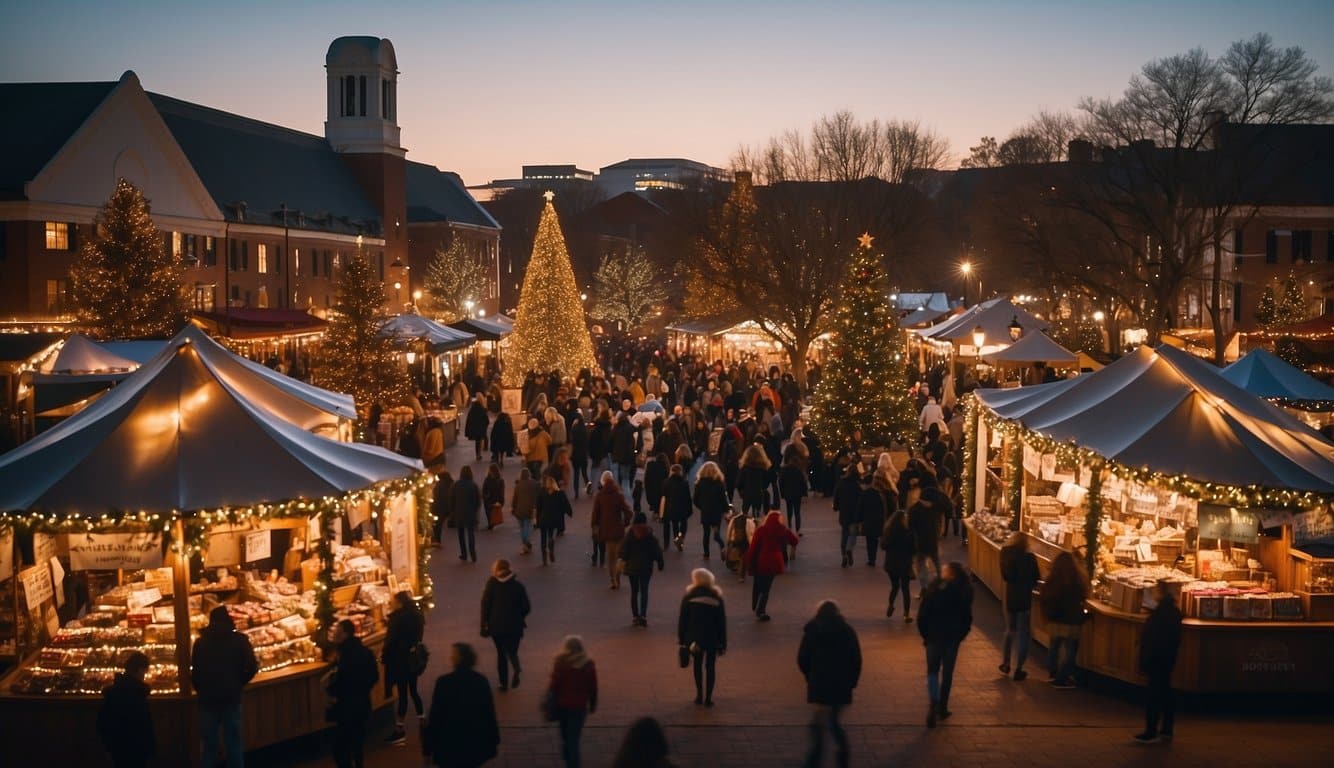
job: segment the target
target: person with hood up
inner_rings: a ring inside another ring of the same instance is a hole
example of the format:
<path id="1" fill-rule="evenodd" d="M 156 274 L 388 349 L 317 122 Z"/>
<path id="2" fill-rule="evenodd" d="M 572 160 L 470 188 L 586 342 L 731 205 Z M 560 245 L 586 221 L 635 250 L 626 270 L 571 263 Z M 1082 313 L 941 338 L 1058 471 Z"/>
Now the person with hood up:
<path id="1" fill-rule="evenodd" d="M 833 509 L 836 513 L 840 527 L 840 549 L 842 554 L 841 567 L 851 567 L 853 560 L 852 551 L 861 528 L 861 497 L 864 489 L 861 481 L 862 471 L 860 460 L 848 464 L 834 491 Z"/>
<path id="2" fill-rule="evenodd" d="M 665 547 L 669 542 L 675 545 L 678 551 L 683 551 L 689 518 L 693 513 L 693 506 L 689 484 L 681 464 L 673 464 L 670 469 L 669 474 L 664 483 L 660 509 L 664 535 L 663 542 Z"/>
<path id="3" fill-rule="evenodd" d="M 516 447 L 516 440 L 513 422 L 511 416 L 507 413 L 501 411 L 496 414 L 495 419 L 491 426 L 490 438 L 489 442 L 492 458 L 492 462 L 502 466 L 505 457 L 513 454 Z"/>
<path id="4" fill-rule="evenodd" d="M 476 563 L 476 531 L 479 521 L 479 511 L 481 504 L 481 494 L 474 480 L 471 466 L 465 465 L 459 469 L 459 478 L 452 484 L 449 511 L 451 525 L 457 530 L 460 551 L 459 558 L 462 562 L 470 559 Z"/>
<path id="5" fill-rule="evenodd" d="M 615 468 L 617 483 L 624 488 L 630 487 L 634 481 L 636 470 L 636 440 L 637 430 L 626 414 L 623 412 L 617 415 L 610 437 L 610 456 Z"/>
<path id="6" fill-rule="evenodd" d="M 332 701 L 326 716 L 333 722 L 333 754 L 337 768 L 364 768 L 364 747 L 367 723 L 372 713 L 371 692 L 379 678 L 379 672 L 374 656 L 356 636 L 356 626 L 352 621 L 345 619 L 336 623 L 333 638 L 336 660 L 326 691 Z"/>
<path id="7" fill-rule="evenodd" d="M 554 549 L 558 532 L 564 528 L 564 519 L 573 515 L 572 507 L 568 497 L 560 488 L 555 478 L 549 475 L 544 475 L 541 480 L 541 492 L 537 498 L 536 511 L 543 565 L 555 562 Z"/>
<path id="8" fill-rule="evenodd" d="M 594 497 L 590 520 L 594 540 L 605 553 L 611 589 L 618 589 L 620 584 L 620 575 L 619 548 L 625 537 L 626 528 L 632 520 L 632 511 L 623 493 L 610 472 L 604 471 L 600 479 L 600 485 Z"/>
<path id="9" fill-rule="evenodd" d="M 438 678 L 434 687 L 429 715 L 422 741 L 423 754 L 441 768 L 476 768 L 497 757 L 500 734 L 493 698 L 487 679 L 475 670 L 478 655 L 467 643 L 455 643 L 451 648 L 451 672 Z"/>
<path id="10" fill-rule="evenodd" d="M 696 691 L 695 704 L 712 707 L 716 678 L 716 661 L 718 656 L 725 654 L 727 645 L 726 615 L 722 592 L 716 585 L 713 573 L 703 567 L 692 571 L 690 584 L 682 600 L 678 620 L 678 642 L 684 665 L 686 655 L 692 660 Z"/>
<path id="11" fill-rule="evenodd" d="M 388 615 L 387 628 L 380 659 L 384 666 L 385 696 L 395 695 L 397 700 L 395 727 L 387 741 L 392 744 L 406 743 L 406 730 L 404 722 L 410 697 L 420 722 L 425 712 L 418 688 L 418 678 L 423 670 L 418 666 L 417 647 L 423 639 L 425 625 L 424 616 L 408 591 L 400 591 L 391 598 L 392 609 Z"/>
<path id="12" fill-rule="evenodd" d="M 217 606 L 209 613 L 209 623 L 195 641 L 192 653 L 191 680 L 196 692 L 200 715 L 200 730 L 203 742 L 205 761 L 211 764 L 218 760 L 221 733 L 221 745 L 226 751 L 225 761 L 227 768 L 239 768 L 243 766 L 244 745 L 242 727 L 241 690 L 258 673 L 258 663 L 248 636 L 235 630 L 235 625 L 225 606 Z"/>
<path id="13" fill-rule="evenodd" d="M 812 743 L 805 762 L 806 768 L 817 768 L 821 764 L 825 730 L 829 731 L 834 741 L 836 761 L 839 768 L 848 768 L 850 760 L 848 738 L 839 720 L 840 712 L 851 703 L 853 690 L 858 684 L 862 663 L 860 644 L 856 633 L 843 616 L 837 604 L 831 600 L 825 600 L 818 606 L 815 617 L 805 626 L 796 661 L 807 683 L 807 702 L 816 706 L 810 728 Z"/>
<path id="14" fill-rule="evenodd" d="M 484 588 L 481 603 L 481 637 L 491 637 L 496 648 L 499 689 L 505 691 L 519 686 L 521 669 L 518 652 L 531 606 L 525 587 L 515 577 L 507 560 L 499 559 L 493 564 L 492 573 Z M 508 675 L 511 664 L 513 668 L 513 676 Z"/>
<path id="15" fill-rule="evenodd" d="M 595 663 L 587 656 L 581 636 L 571 635 L 564 638 L 560 653 L 555 657 L 546 696 L 559 729 L 562 747 L 561 754 L 567 768 L 579 768 L 581 761 L 581 735 L 587 716 L 596 712 L 598 700 L 598 683 Z"/>
<path id="16" fill-rule="evenodd" d="M 770 510 L 763 523 L 756 529 L 743 560 L 742 579 L 748 573 L 755 575 L 752 590 L 752 608 L 760 621 L 769 621 L 771 617 L 767 613 L 767 605 L 775 576 L 785 573 L 789 547 L 797 547 L 799 538 L 782 523 L 781 514 L 778 510 Z"/>
<path id="17" fill-rule="evenodd" d="M 948 706 L 954 670 L 960 644 L 971 630 L 973 593 L 962 564 L 952 561 L 941 569 L 941 574 L 927 589 L 920 605 L 917 619 L 919 635 L 923 638 L 926 654 L 929 709 L 926 724 L 928 728 L 934 728 L 938 720 L 947 719 L 951 714 Z"/>
<path id="18" fill-rule="evenodd" d="M 648 524 L 646 514 L 639 513 L 634 516 L 632 524 L 619 548 L 619 557 L 623 564 L 623 571 L 630 581 L 631 591 L 630 600 L 634 626 L 646 627 L 649 586 L 655 563 L 660 572 L 665 566 L 662 547 Z"/>
<path id="19" fill-rule="evenodd" d="M 703 536 L 703 552 L 705 560 L 710 557 L 710 540 L 717 544 L 721 556 L 725 557 L 725 544 L 721 534 L 721 528 L 730 504 L 728 500 L 724 477 L 718 465 L 711 461 L 706 461 L 700 467 L 693 494 L 693 503 L 700 513 L 700 520 Z"/>
<path id="20" fill-rule="evenodd" d="M 103 702 L 97 717 L 97 730 L 102 743 L 111 757 L 114 768 L 144 768 L 156 753 L 156 740 L 153 722 L 148 702 L 150 690 L 144 679 L 149 666 L 149 659 L 143 652 L 133 651 L 125 660 L 122 673 L 117 673 L 112 684 L 103 691 Z"/>

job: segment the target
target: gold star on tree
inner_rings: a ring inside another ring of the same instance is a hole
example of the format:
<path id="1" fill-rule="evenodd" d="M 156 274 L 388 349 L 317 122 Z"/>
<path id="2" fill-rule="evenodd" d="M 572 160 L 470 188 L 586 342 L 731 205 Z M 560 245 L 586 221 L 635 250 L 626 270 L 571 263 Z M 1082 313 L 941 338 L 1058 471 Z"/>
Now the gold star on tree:
<path id="1" fill-rule="evenodd" d="M 867 249 L 871 248 L 874 237 L 870 236 L 868 232 L 864 232 L 858 239 L 861 247 Z"/>

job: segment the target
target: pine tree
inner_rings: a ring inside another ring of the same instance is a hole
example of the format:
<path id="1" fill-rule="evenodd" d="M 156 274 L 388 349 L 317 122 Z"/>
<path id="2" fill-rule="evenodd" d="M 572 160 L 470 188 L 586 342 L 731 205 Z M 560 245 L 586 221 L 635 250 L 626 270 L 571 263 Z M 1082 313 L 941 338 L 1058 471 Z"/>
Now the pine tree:
<path id="1" fill-rule="evenodd" d="M 886 445 L 891 439 L 910 443 L 917 434 L 917 415 L 907 389 L 905 343 L 896 315 L 889 302 L 887 281 L 878 255 L 871 250 L 871 238 L 865 234 L 853 256 L 836 314 L 824 373 L 813 400 L 813 424 L 821 438 L 831 444 L 838 443 L 858 428 L 868 443 Z"/>
<path id="2" fill-rule="evenodd" d="M 188 305 L 183 287 L 183 267 L 176 255 L 168 252 L 161 234 L 153 223 L 149 203 L 134 185 L 122 179 L 94 222 L 94 236 L 82 244 L 71 272 L 71 295 L 80 323 L 89 334 L 101 338 L 133 338 L 168 337 L 179 331 L 188 318 Z"/>
<path id="3" fill-rule="evenodd" d="M 447 250 L 438 250 L 428 266 L 424 282 L 424 308 L 430 316 L 446 323 L 455 322 L 465 317 L 468 312 L 468 302 L 477 302 L 485 290 L 488 278 L 487 271 L 473 254 L 468 252 L 463 239 L 456 236 Z"/>
<path id="4" fill-rule="evenodd" d="M 1295 274 L 1290 274 L 1285 282 L 1283 294 L 1278 304 L 1275 315 L 1277 324 L 1282 325 L 1297 323 L 1307 318 L 1306 302 L 1303 288 L 1300 281 Z"/>
<path id="5" fill-rule="evenodd" d="M 1266 285 L 1259 300 L 1255 314 L 1255 318 L 1262 327 L 1267 327 L 1275 324 L 1278 316 L 1278 310 L 1276 298 L 1272 285 Z"/>
<path id="6" fill-rule="evenodd" d="M 360 413 L 365 414 L 373 403 L 380 402 L 390 406 L 405 402 L 411 390 L 408 375 L 391 340 L 379 332 L 386 320 L 384 288 L 363 252 L 359 248 L 337 271 L 337 301 L 323 343 L 323 363 L 315 373 L 316 383 L 330 390 L 352 394 Z"/>
<path id="7" fill-rule="evenodd" d="M 595 366 L 594 353 L 569 255 L 552 202 L 553 195 L 548 191 L 521 291 L 509 350 L 504 361 L 506 386 L 519 386 L 527 373 L 558 371 L 570 374 Z"/>

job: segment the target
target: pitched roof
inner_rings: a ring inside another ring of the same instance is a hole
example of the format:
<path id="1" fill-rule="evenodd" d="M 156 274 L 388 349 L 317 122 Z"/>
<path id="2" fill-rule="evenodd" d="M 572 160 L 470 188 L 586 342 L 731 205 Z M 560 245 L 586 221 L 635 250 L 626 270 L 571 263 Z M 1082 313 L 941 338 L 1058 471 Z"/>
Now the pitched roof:
<path id="1" fill-rule="evenodd" d="M 345 164 L 324 138 L 156 94 L 147 94 L 227 220 L 281 226 L 283 217 L 276 213 L 285 202 L 289 210 L 289 224 L 295 225 L 296 211 L 305 215 L 304 229 L 335 232 L 376 234 L 383 231 L 379 214 Z M 244 219 L 234 205 L 240 201 L 246 204 Z"/>
<path id="2" fill-rule="evenodd" d="M 409 223 L 440 222 L 462 224 L 485 228 L 500 229 L 500 225 L 467 191 L 460 177 L 455 173 L 441 170 L 429 164 L 408 162 L 406 166 L 406 181 L 407 211 Z"/>
<path id="3" fill-rule="evenodd" d="M 1251 393 L 1264 398 L 1302 404 L 1323 404 L 1334 402 L 1334 388 L 1317 380 L 1273 354 L 1263 349 L 1253 349 L 1220 372 L 1223 377 Z"/>
<path id="4" fill-rule="evenodd" d="M 114 82 L 81 82 L 77 83 L 0 83 L 0 102 L 6 106 L 6 114 L 11 117 L 0 122 L 0 199 L 24 199 L 24 185 L 33 179 L 70 138 L 118 83 Z M 40 116 L 36 119 L 15 119 L 19 115 Z"/>

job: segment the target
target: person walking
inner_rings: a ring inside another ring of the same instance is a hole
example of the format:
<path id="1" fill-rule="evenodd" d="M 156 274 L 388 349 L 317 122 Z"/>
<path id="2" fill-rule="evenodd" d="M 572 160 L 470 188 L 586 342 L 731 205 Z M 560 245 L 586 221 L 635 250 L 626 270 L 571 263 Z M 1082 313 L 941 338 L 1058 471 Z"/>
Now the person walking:
<path id="1" fill-rule="evenodd" d="M 425 712 L 418 688 L 418 679 L 424 670 L 425 659 L 419 646 L 423 639 L 425 624 L 424 617 L 409 592 L 405 590 L 397 593 L 391 598 L 391 609 L 387 621 L 387 628 L 380 659 L 384 667 L 384 683 L 386 697 L 393 693 L 397 700 L 395 728 L 386 741 L 395 745 L 406 743 L 405 721 L 409 697 L 420 722 Z"/>
<path id="2" fill-rule="evenodd" d="M 727 645 L 726 614 L 722 592 L 716 585 L 713 573 L 707 569 L 697 568 L 692 571 L 691 582 L 681 602 L 677 627 L 678 642 L 684 665 L 686 655 L 692 661 L 696 693 L 695 704 L 712 707 L 716 678 L 716 661 L 718 656 L 725 654 Z"/>
<path id="3" fill-rule="evenodd" d="M 536 418 L 531 418 L 527 423 L 527 447 L 524 457 L 525 464 L 532 474 L 536 476 L 541 474 L 543 469 L 550 460 L 550 451 L 552 443 L 550 434 L 543 429 Z"/>
<path id="4" fill-rule="evenodd" d="M 504 506 L 504 483 L 501 477 L 499 464 L 491 463 L 488 468 L 486 476 L 483 480 L 481 489 L 483 509 L 487 516 L 487 531 L 493 530 Z"/>
<path id="5" fill-rule="evenodd" d="M 647 522 L 647 516 L 641 512 L 634 516 L 633 523 L 620 546 L 618 555 L 623 565 L 623 571 L 630 581 L 631 591 L 630 600 L 634 626 L 647 627 L 647 609 L 650 584 L 654 563 L 661 572 L 665 566 L 662 547 Z"/>
<path id="6" fill-rule="evenodd" d="M 1151 597 L 1156 603 L 1145 622 L 1140 641 L 1139 669 L 1148 679 L 1145 703 L 1146 729 L 1132 738 L 1138 743 L 1167 742 L 1173 738 L 1175 705 L 1171 679 L 1180 647 L 1182 615 L 1176 605 L 1168 582 L 1160 580 L 1153 587 Z"/>
<path id="7" fill-rule="evenodd" d="M 460 550 L 459 560 L 476 562 L 476 530 L 478 525 L 481 502 L 480 492 L 474 480 L 471 466 L 465 464 L 460 468 L 458 479 L 454 481 L 451 490 L 451 498 L 449 511 L 451 524 L 457 531 Z"/>
<path id="8" fill-rule="evenodd" d="M 1028 677 L 1024 667 L 1028 654 L 1031 636 L 1031 615 L 1032 593 L 1040 578 L 1037 559 L 1029 550 L 1027 537 L 1023 532 L 1015 531 L 1000 552 L 1000 571 L 1005 585 L 1003 610 L 1006 624 L 1002 663 L 998 669 L 1004 676 L 1009 676 L 1011 671 L 1011 650 L 1014 645 L 1017 656 L 1013 679 L 1020 682 Z"/>
<path id="9" fill-rule="evenodd" d="M 636 464 L 636 439 L 637 431 L 624 411 L 617 414 L 610 436 L 610 456 L 616 472 L 616 482 L 623 488 L 630 488 L 635 480 Z"/>
<path id="10" fill-rule="evenodd" d="M 249 639 L 245 634 L 236 631 L 234 623 L 225 606 L 217 606 L 209 613 L 209 622 L 193 645 L 191 669 L 191 681 L 197 695 L 205 763 L 214 764 L 219 760 L 220 734 L 227 768 L 242 768 L 244 751 L 241 704 L 241 690 L 258 673 L 258 663 Z"/>
<path id="11" fill-rule="evenodd" d="M 663 487 L 670 472 L 670 464 L 666 455 L 659 453 L 652 453 L 644 466 L 642 479 L 643 497 L 649 511 L 656 519 L 662 520 L 661 507 Z M 671 538 L 669 534 L 664 532 L 664 545 L 668 544 Z M 639 510 L 637 500 L 635 510 Z"/>
<path id="12" fill-rule="evenodd" d="M 632 513 L 623 493 L 610 473 L 604 471 L 600 479 L 600 485 L 594 497 L 590 518 L 594 539 L 598 547 L 594 554 L 596 558 L 600 551 L 604 551 L 611 589 L 618 589 L 620 584 L 620 567 L 619 548 L 625 537 L 626 528 L 632 520 Z"/>
<path id="13" fill-rule="evenodd" d="M 917 622 L 919 634 L 923 638 L 926 654 L 929 707 L 926 724 L 928 728 L 934 728 L 939 720 L 947 719 L 952 714 L 948 707 L 953 675 L 959 646 L 971 629 L 973 593 L 961 563 L 952 562 L 942 568 L 940 577 L 934 580 L 924 594 L 918 613 Z"/>
<path id="14" fill-rule="evenodd" d="M 772 466 L 762 446 L 757 443 L 748 446 L 742 456 L 737 476 L 737 485 L 742 501 L 743 512 L 758 520 L 763 515 L 766 508 L 766 499 L 769 482 L 769 472 Z"/>
<path id="15" fill-rule="evenodd" d="M 612 768 L 676 768 L 669 758 L 670 750 L 664 730 L 658 721 L 651 717 L 643 717 L 633 723 L 627 732 L 613 760 Z"/>
<path id="16" fill-rule="evenodd" d="M 851 567 L 853 560 L 852 551 L 861 528 L 861 497 L 864 489 L 861 480 L 862 474 L 860 461 L 855 461 L 848 464 L 834 491 L 833 508 L 837 515 L 840 531 L 841 568 Z"/>
<path id="17" fill-rule="evenodd" d="M 542 491 L 538 497 L 536 507 L 537 524 L 539 529 L 540 545 L 542 552 L 542 564 L 555 563 L 554 547 L 558 532 L 563 529 L 565 518 L 574 515 L 568 496 L 560 489 L 556 480 L 549 475 L 542 477 Z"/>
<path id="18" fill-rule="evenodd" d="M 743 559 L 742 579 L 748 572 L 754 575 L 752 591 L 752 608 L 760 621 L 769 621 L 771 617 L 767 613 L 767 605 L 775 577 L 784 573 L 786 569 L 788 546 L 797 547 L 799 540 L 782 522 L 779 510 L 771 510 L 761 525 L 757 527 Z"/>
<path id="19" fill-rule="evenodd" d="M 336 624 L 333 637 L 336 659 L 326 690 L 332 701 L 326 716 L 333 722 L 333 755 L 337 768 L 365 768 L 364 752 L 367 724 L 372 712 L 371 692 L 379 678 L 379 672 L 374 656 L 356 636 L 356 626 L 351 620 L 343 619 Z"/>
<path id="20" fill-rule="evenodd" d="M 521 670 L 518 651 L 531 607 L 526 589 L 516 578 L 507 560 L 498 558 L 493 565 L 492 574 L 484 588 L 481 603 L 481 637 L 491 637 L 496 649 L 499 688 L 502 692 L 519 686 Z M 512 678 L 508 671 L 512 665 L 513 671 Z"/>
<path id="21" fill-rule="evenodd" d="M 422 741 L 423 754 L 441 768 L 476 768 L 497 757 L 500 733 L 493 699 L 487 679 L 475 670 L 477 655 L 471 645 L 456 642 L 451 648 L 451 672 L 439 677 L 435 683 L 426 727 Z"/>
<path id="22" fill-rule="evenodd" d="M 882 534 L 880 547 L 885 550 L 884 568 L 889 578 L 891 586 L 886 616 L 891 618 L 894 614 L 896 601 L 901 591 L 905 623 L 912 623 L 910 584 L 913 572 L 914 538 L 909 528 L 907 510 L 899 509 L 887 520 Z"/>
<path id="23" fill-rule="evenodd" d="M 465 438 L 473 441 L 475 450 L 475 461 L 480 462 L 488 444 L 487 436 L 489 425 L 489 419 L 486 407 L 486 399 L 484 394 L 478 393 L 468 408 L 465 421 Z"/>
<path id="24" fill-rule="evenodd" d="M 817 768 L 822 762 L 825 730 L 828 730 L 834 742 L 836 762 L 839 768 L 848 768 L 850 761 L 848 738 L 839 720 L 840 712 L 851 703 L 853 690 L 858 684 L 862 663 L 860 644 L 856 633 L 843 616 L 837 604 L 831 600 L 825 600 L 818 606 L 815 617 L 805 625 L 797 657 L 797 663 L 807 683 L 807 702 L 816 706 L 810 726 L 812 741 L 805 763 L 806 768 Z"/>
<path id="25" fill-rule="evenodd" d="M 706 560 L 710 558 L 710 540 L 717 544 L 721 556 L 725 556 L 725 544 L 721 534 L 721 528 L 730 504 L 728 500 L 724 477 L 718 465 L 710 460 L 701 464 L 693 495 L 693 504 L 699 509 L 703 543 L 703 555 Z"/>
<path id="26" fill-rule="evenodd" d="M 580 488 L 591 487 L 590 482 L 589 464 L 590 458 L 590 434 L 583 418 L 577 410 L 572 413 L 568 428 L 570 454 L 573 476 L 571 485 L 573 489 L 575 500 L 579 499 Z"/>
<path id="27" fill-rule="evenodd" d="M 609 469 L 608 459 L 611 447 L 612 426 L 610 413 L 606 410 L 605 405 L 600 404 L 598 413 L 593 420 L 589 435 L 588 450 L 588 456 L 591 472 L 586 473 L 590 478 L 585 487 L 586 493 L 591 496 L 594 491 L 591 479 L 591 474 Z"/>
<path id="28" fill-rule="evenodd" d="M 1052 686 L 1069 690 L 1075 687 L 1073 676 L 1084 617 L 1084 603 L 1088 593 L 1082 570 L 1070 552 L 1061 552 L 1053 561 L 1049 572 L 1039 591 L 1039 600 L 1051 640 L 1048 653 Z"/>
<path id="29" fill-rule="evenodd" d="M 112 684 L 104 689 L 102 705 L 97 715 L 96 728 L 102 743 L 111 758 L 114 768 L 144 768 L 156 754 L 156 736 L 148 702 L 150 690 L 144 679 L 149 667 L 149 659 L 143 652 L 133 651 L 125 659 L 122 673 L 117 673 Z"/>
<path id="30" fill-rule="evenodd" d="M 581 761 L 581 735 L 587 716 L 596 712 L 598 700 L 598 680 L 594 663 L 587 655 L 581 637 L 574 635 L 565 636 L 561 651 L 555 657 L 546 696 L 546 701 L 558 726 L 561 738 L 561 756 L 567 768 L 579 768 Z"/>
<path id="31" fill-rule="evenodd" d="M 858 514 L 861 531 L 866 544 L 866 565 L 874 568 L 879 550 L 879 540 L 887 520 L 897 509 L 897 499 L 895 491 L 882 474 L 876 473 L 872 478 L 870 485 L 863 490 L 858 500 Z"/>
<path id="32" fill-rule="evenodd" d="M 503 466 L 505 457 L 515 453 L 517 443 L 513 421 L 509 414 L 502 411 L 497 413 L 491 427 L 489 444 L 492 456 L 492 462 Z"/>
<path id="33" fill-rule="evenodd" d="M 690 488 L 681 464 L 673 464 L 664 483 L 660 511 L 664 533 L 663 546 L 674 544 L 679 552 L 683 550 L 688 521 L 694 510 Z"/>
<path id="34" fill-rule="evenodd" d="M 780 494 L 786 506 L 787 524 L 800 538 L 801 534 L 801 514 L 802 500 L 810 494 L 806 470 L 802 464 L 800 453 L 794 445 L 789 445 L 786 451 L 782 468 L 779 477 L 779 486 Z"/>
<path id="35" fill-rule="evenodd" d="M 526 555 L 531 553 L 531 535 L 534 524 L 540 488 L 538 481 L 533 478 L 527 467 L 520 469 L 520 476 L 516 479 L 511 497 L 511 513 L 518 524 L 521 543 L 521 554 Z"/>
<path id="36" fill-rule="evenodd" d="M 915 478 L 910 481 L 910 485 L 907 496 L 909 526 L 913 533 L 914 543 L 914 560 L 915 574 L 920 583 L 919 600 L 923 598 L 926 588 L 940 572 L 939 553 L 939 542 L 942 524 L 938 510 L 926 499 L 920 484 L 925 478 Z"/>

